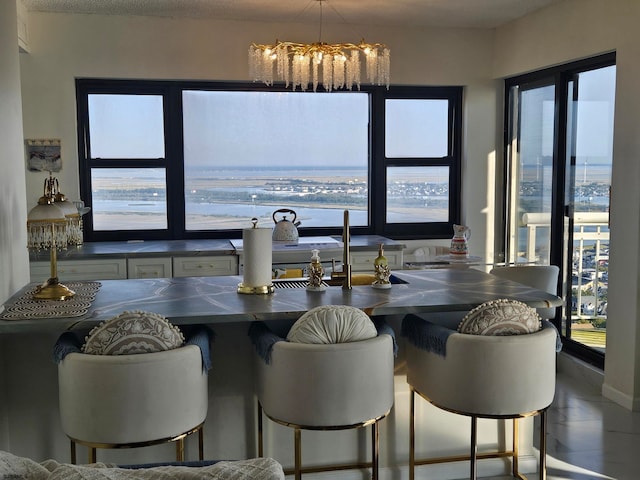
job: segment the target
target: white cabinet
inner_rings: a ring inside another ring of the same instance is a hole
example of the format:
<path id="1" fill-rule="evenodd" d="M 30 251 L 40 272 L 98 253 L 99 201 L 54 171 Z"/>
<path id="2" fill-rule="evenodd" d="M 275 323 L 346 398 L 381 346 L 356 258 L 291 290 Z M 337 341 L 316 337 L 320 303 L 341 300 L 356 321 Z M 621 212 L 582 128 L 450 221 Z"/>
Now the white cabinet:
<path id="1" fill-rule="evenodd" d="M 234 255 L 216 255 L 212 256 L 156 257 L 139 257 L 112 259 L 70 260 L 58 261 L 58 275 L 61 281 L 82 280 L 94 280 L 160 278 L 196 276 L 221 276 L 238 274 L 238 257 Z M 32 261 L 30 264 L 31 282 L 42 282 L 50 278 L 50 261 Z"/>
<path id="2" fill-rule="evenodd" d="M 131 258 L 127 259 L 128 278 L 136 279 L 147 278 L 165 278 L 172 277 L 172 268 L 171 257 L 160 257 L 156 258 Z"/>
<path id="3" fill-rule="evenodd" d="M 173 257 L 173 277 L 204 276 L 215 276 L 238 275 L 238 257 L 234 255 L 220 255 L 218 256 L 204 256 L 182 257 Z"/>
<path id="4" fill-rule="evenodd" d="M 374 272 L 374 262 L 378 254 L 377 248 L 376 250 L 351 252 L 351 257 L 352 271 L 357 272 Z M 384 250 L 384 255 L 387 259 L 389 267 L 392 272 L 395 270 L 399 270 L 403 268 L 403 250 L 391 251 Z"/>
<path id="5" fill-rule="evenodd" d="M 86 260 L 65 260 L 57 262 L 57 274 L 61 281 L 100 280 L 123 279 L 127 279 L 127 267 L 125 259 L 117 259 Z M 50 265 L 50 261 L 35 261 L 30 263 L 31 282 L 43 282 L 51 276 Z"/>

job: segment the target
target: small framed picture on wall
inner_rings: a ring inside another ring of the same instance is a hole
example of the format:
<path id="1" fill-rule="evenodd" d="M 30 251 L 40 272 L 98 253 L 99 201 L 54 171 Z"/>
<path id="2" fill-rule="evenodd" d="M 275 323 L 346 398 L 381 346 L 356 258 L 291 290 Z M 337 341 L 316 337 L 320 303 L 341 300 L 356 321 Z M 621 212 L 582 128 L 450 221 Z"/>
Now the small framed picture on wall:
<path id="1" fill-rule="evenodd" d="M 26 149 L 27 169 L 30 171 L 39 171 L 58 172 L 62 169 L 61 146 L 60 139 L 28 139 L 26 142 Z"/>

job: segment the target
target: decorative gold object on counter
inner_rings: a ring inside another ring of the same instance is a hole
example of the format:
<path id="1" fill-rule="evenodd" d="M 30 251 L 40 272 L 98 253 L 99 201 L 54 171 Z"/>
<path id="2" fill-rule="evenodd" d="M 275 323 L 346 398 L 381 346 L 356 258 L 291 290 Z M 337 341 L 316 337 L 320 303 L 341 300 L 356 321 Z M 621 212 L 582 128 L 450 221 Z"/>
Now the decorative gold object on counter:
<path id="1" fill-rule="evenodd" d="M 313 249 L 312 252 L 311 262 L 308 268 L 308 283 L 307 287 L 306 287 L 308 291 L 323 291 L 327 288 L 323 283 L 324 269 L 320 261 L 318 249 Z"/>
<path id="2" fill-rule="evenodd" d="M 374 260 L 374 264 L 375 280 L 372 285 L 372 287 L 382 289 L 389 288 L 391 287 L 390 278 L 390 268 L 388 264 L 388 260 L 384 255 L 383 243 L 379 244 L 378 257 Z"/>
<path id="3" fill-rule="evenodd" d="M 250 287 L 252 286 L 247 286 L 242 283 L 241 282 L 238 286 L 237 292 L 241 294 L 272 294 L 275 290 L 274 284 L 268 285 L 258 286 Z"/>

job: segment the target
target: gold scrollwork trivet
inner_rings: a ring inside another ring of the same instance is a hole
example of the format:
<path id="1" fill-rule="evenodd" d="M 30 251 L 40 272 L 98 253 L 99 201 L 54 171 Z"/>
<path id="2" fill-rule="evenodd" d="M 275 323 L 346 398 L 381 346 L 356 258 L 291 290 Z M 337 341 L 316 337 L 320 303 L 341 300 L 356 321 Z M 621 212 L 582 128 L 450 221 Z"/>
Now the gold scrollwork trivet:
<path id="1" fill-rule="evenodd" d="M 7 307 L 5 311 L 0 315 L 0 320 L 19 320 L 49 318 L 61 318 L 78 317 L 86 314 L 101 285 L 100 282 L 91 281 L 89 282 L 67 282 L 66 285 L 71 289 L 77 293 L 74 296 L 63 301 L 53 300 L 33 300 L 32 295 L 36 291 L 37 286 L 27 291 L 15 302 Z"/>

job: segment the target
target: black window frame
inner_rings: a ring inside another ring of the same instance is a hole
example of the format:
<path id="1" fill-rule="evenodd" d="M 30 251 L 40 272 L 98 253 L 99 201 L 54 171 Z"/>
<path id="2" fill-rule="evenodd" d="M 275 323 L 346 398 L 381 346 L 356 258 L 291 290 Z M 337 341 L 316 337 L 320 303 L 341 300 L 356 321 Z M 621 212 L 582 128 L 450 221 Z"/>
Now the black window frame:
<path id="1" fill-rule="evenodd" d="M 388 88 L 376 86 L 363 86 L 358 91 L 368 93 L 370 101 L 369 158 L 369 225 L 361 227 L 352 227 L 352 235 L 381 235 L 396 239 L 438 239 L 450 237 L 453 223 L 459 223 L 461 212 L 462 112 L 463 86 L 392 86 Z M 196 81 L 99 79 L 82 78 L 76 80 L 77 124 L 80 194 L 87 207 L 92 207 L 91 168 L 166 168 L 167 228 L 162 230 L 124 230 L 94 231 L 91 214 L 84 217 L 84 240 L 88 242 L 134 240 L 172 240 L 218 238 L 241 238 L 241 230 L 208 230 L 198 231 L 185 229 L 183 136 L 182 125 L 182 90 L 257 91 L 292 91 L 281 84 L 270 86 L 256 83 Z M 110 94 L 161 95 L 163 99 L 164 117 L 165 159 L 102 159 L 89 157 L 90 145 L 88 99 L 91 94 Z M 438 158 L 385 158 L 385 102 L 389 99 L 448 99 L 449 109 L 448 127 L 450 135 L 447 157 Z M 411 167 L 440 166 L 449 167 L 449 222 L 386 223 L 386 168 L 395 166 Z M 299 230 L 301 236 L 324 235 L 336 235 L 341 233 L 341 227 L 312 228 L 301 226 Z"/>

